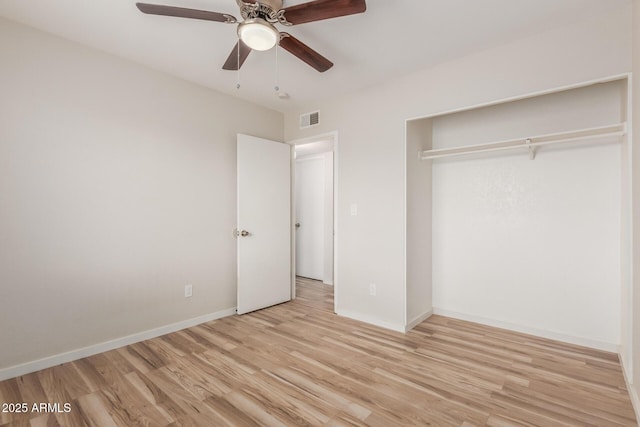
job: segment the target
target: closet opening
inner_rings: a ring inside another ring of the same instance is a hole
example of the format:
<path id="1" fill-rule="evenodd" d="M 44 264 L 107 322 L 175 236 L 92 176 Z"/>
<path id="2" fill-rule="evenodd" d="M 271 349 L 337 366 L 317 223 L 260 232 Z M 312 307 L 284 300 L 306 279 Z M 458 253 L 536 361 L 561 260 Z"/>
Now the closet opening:
<path id="1" fill-rule="evenodd" d="M 622 358 L 628 358 L 631 290 L 630 121 L 629 87 L 627 75 L 601 81 L 408 121 L 406 127 L 406 321 L 408 330 L 433 313 L 615 352 L 623 345 Z"/>

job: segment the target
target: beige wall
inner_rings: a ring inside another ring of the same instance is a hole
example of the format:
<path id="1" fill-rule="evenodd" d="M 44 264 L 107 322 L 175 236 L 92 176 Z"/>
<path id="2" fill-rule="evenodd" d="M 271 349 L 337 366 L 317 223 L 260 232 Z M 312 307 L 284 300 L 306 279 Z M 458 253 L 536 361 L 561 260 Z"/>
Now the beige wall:
<path id="1" fill-rule="evenodd" d="M 439 66 L 413 73 L 355 94 L 305 106 L 285 114 L 285 133 L 288 141 L 336 131 L 340 134 L 337 156 L 339 189 L 337 218 L 338 240 L 337 288 L 337 313 L 402 330 L 407 319 L 405 265 L 420 260 L 406 259 L 405 222 L 405 120 L 563 86 L 630 71 L 630 7 L 623 6 L 612 13 L 587 22 L 571 23 L 559 29 L 465 57 Z M 320 110 L 322 122 L 319 126 L 303 130 L 298 129 L 299 113 Z M 368 283 L 377 283 L 377 297 L 368 296 Z M 358 216 L 350 216 L 350 203 L 358 203 Z"/>
<path id="2" fill-rule="evenodd" d="M 0 276 L 0 369 L 234 307 L 236 303 L 236 266 L 235 241 L 231 236 L 236 214 L 236 132 L 274 139 L 283 139 L 283 115 L 28 28 L 0 18 Z M 193 298 L 184 299 L 184 285 L 193 284 Z"/>

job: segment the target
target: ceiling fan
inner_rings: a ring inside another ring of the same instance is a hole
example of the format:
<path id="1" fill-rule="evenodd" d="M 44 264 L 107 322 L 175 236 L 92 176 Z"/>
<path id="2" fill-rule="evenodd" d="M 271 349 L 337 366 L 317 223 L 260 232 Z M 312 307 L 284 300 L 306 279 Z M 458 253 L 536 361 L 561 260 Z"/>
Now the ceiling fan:
<path id="1" fill-rule="evenodd" d="M 224 70 L 238 70 L 243 64 L 252 50 L 269 50 L 277 44 L 318 71 L 323 72 L 331 68 L 334 64 L 326 58 L 290 34 L 276 29 L 275 24 L 280 24 L 288 26 L 317 21 L 365 12 L 366 8 L 365 0 L 316 0 L 288 7 L 283 9 L 283 0 L 236 0 L 242 17 L 241 23 L 235 17 L 229 14 L 162 5 L 143 3 L 136 3 L 139 10 L 146 14 L 160 15 L 213 21 L 231 24 L 238 24 L 237 29 L 239 40 L 223 66 Z"/>

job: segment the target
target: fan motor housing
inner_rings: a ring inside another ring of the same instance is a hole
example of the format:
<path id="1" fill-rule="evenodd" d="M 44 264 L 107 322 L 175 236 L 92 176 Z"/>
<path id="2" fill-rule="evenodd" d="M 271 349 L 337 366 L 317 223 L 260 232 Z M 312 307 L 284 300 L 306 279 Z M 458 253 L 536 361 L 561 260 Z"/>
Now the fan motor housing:
<path id="1" fill-rule="evenodd" d="M 283 4 L 283 0 L 260 0 L 259 3 L 265 5 L 269 6 L 272 10 L 276 12 L 282 9 Z"/>
<path id="2" fill-rule="evenodd" d="M 271 23 L 276 23 L 278 22 L 287 25 L 287 23 L 283 16 L 284 10 L 282 10 L 283 0 L 258 0 L 251 2 L 244 0 L 236 0 L 240 9 L 241 16 L 245 19 L 261 18 Z"/>

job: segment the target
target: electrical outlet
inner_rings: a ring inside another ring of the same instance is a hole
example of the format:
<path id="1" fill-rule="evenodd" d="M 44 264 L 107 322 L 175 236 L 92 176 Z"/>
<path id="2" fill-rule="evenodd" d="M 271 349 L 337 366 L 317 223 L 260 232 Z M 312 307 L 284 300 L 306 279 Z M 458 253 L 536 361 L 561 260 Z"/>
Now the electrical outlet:
<path id="1" fill-rule="evenodd" d="M 192 297 L 192 286 L 193 285 L 189 284 L 185 286 L 184 294 L 185 298 Z"/>
<path id="2" fill-rule="evenodd" d="M 350 208 L 350 212 L 351 216 L 357 216 L 358 212 L 358 207 L 356 203 L 351 203 Z"/>
<path id="3" fill-rule="evenodd" d="M 376 296 L 376 284 L 373 284 L 373 283 L 369 285 L 369 295 L 374 296 Z"/>

